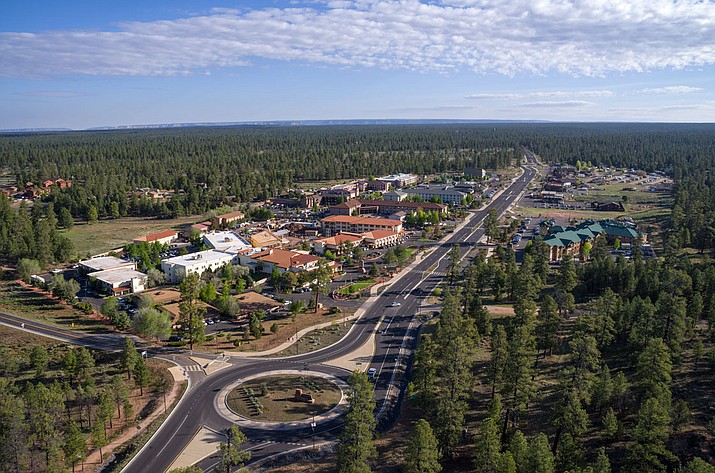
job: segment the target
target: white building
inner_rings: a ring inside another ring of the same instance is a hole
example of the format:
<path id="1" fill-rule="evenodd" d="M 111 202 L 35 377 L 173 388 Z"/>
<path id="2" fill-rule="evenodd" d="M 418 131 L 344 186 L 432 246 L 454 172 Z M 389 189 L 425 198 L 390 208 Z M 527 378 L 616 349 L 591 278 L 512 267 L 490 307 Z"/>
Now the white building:
<path id="1" fill-rule="evenodd" d="M 237 252 L 251 247 L 251 244 L 249 243 L 239 235 L 232 231 L 217 231 L 204 235 L 203 239 L 205 244 L 210 247 L 217 250 L 232 252 Z"/>
<path id="2" fill-rule="evenodd" d="M 107 270 L 99 271 L 88 274 L 89 279 L 100 289 L 115 296 L 144 291 L 146 287 L 147 275 L 132 268 L 117 268 Z"/>
<path id="3" fill-rule="evenodd" d="M 172 283 L 177 283 L 184 279 L 187 275 L 194 274 L 201 274 L 208 270 L 215 271 L 227 264 L 232 264 L 238 261 L 238 257 L 236 253 L 217 250 L 209 250 L 170 258 L 162 261 L 161 266 L 162 270 L 167 276 Z"/>
<path id="4" fill-rule="evenodd" d="M 125 260 L 112 256 L 106 256 L 102 257 L 98 257 L 78 262 L 80 271 L 86 274 L 94 272 L 122 268 L 136 269 L 134 262 Z"/>

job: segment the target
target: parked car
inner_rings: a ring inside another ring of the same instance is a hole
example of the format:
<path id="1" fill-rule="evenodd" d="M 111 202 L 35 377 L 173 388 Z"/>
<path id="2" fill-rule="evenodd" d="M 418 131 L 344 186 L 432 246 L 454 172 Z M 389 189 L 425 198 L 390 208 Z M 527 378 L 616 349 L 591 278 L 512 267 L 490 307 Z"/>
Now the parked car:
<path id="1" fill-rule="evenodd" d="M 373 379 L 375 376 L 377 372 L 376 368 L 369 368 L 367 372 L 368 377 L 369 379 Z"/>

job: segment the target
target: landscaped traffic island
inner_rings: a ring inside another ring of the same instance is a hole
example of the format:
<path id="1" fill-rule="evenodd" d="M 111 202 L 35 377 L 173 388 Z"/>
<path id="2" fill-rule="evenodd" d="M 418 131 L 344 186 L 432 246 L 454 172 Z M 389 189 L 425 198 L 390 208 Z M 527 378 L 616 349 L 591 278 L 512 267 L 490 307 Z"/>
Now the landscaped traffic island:
<path id="1" fill-rule="evenodd" d="M 257 378 L 241 383 L 230 392 L 227 398 L 227 405 L 235 414 L 254 420 L 272 422 L 289 422 L 308 419 L 314 416 L 321 415 L 337 406 L 343 395 L 338 385 L 330 379 L 314 376 L 288 375 L 277 375 Z"/>

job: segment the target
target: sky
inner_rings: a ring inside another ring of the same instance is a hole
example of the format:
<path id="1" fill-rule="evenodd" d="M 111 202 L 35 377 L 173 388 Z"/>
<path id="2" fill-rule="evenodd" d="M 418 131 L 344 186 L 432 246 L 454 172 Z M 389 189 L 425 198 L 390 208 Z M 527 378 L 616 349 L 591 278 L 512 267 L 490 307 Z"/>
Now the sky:
<path id="1" fill-rule="evenodd" d="M 183 123 L 343 119 L 488 119 L 509 120 L 715 122 L 715 0 L 291 0 L 287 1 L 91 0 L 4 0 L 0 6 L 0 129 L 37 128 L 75 128 Z"/>

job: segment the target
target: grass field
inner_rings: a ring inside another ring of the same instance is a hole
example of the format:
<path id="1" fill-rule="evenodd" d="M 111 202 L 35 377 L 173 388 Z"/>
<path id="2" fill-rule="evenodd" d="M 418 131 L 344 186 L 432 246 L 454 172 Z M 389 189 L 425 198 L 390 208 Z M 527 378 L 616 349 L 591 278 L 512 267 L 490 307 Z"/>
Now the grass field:
<path id="1" fill-rule="evenodd" d="M 134 217 L 111 220 L 101 220 L 92 224 L 76 224 L 69 230 L 63 232 L 73 243 L 81 258 L 98 254 L 122 247 L 128 243 L 134 238 L 168 229 L 181 230 L 188 225 L 204 220 L 203 216 L 191 216 L 174 219 L 139 218 Z"/>
<path id="2" fill-rule="evenodd" d="M 318 377 L 291 375 L 285 376 L 270 376 L 254 379 L 243 383 L 234 389 L 229 395 L 227 401 L 229 407 L 237 414 L 254 420 L 282 422 L 287 422 L 307 419 L 314 415 L 321 415 L 336 406 L 342 397 L 342 393 L 338 386 L 328 379 Z M 302 389 L 303 393 L 312 395 L 314 404 L 296 400 L 294 396 L 297 389 Z M 264 386 L 268 393 L 261 393 Z M 251 396 L 256 400 L 255 404 L 251 400 Z"/>

